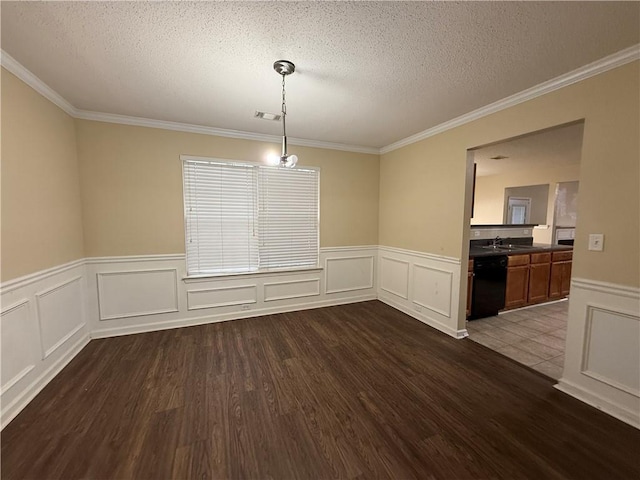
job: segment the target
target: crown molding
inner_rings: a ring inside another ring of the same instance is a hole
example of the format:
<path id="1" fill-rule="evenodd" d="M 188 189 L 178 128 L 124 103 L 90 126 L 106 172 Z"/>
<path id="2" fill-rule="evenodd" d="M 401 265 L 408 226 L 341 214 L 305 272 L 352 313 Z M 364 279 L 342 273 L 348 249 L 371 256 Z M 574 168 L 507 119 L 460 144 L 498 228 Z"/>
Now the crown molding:
<path id="1" fill-rule="evenodd" d="M 43 96 L 49 100 L 71 116 L 75 116 L 77 109 L 30 71 L 3 50 L 0 50 L 0 64 L 10 72 Z"/>
<path id="2" fill-rule="evenodd" d="M 637 44 L 565 74 L 503 99 L 383 147 L 379 148 L 319 141 L 290 137 L 287 142 L 292 145 L 378 155 L 387 153 L 516 105 L 640 59 L 640 44 Z M 3 50 L 0 50 L 1 65 L 35 90 L 74 118 L 111 123 L 162 129 L 192 133 L 274 143 L 281 143 L 281 136 L 261 134 L 190 124 L 90 111 L 77 109 L 60 95 Z"/>
<path id="3" fill-rule="evenodd" d="M 102 122 L 161 129 L 223 137 L 275 143 L 280 144 L 281 136 L 262 134 L 182 123 L 91 111 L 77 109 L 70 103 L 25 67 L 3 50 L 0 50 L 0 64 L 9 71 L 40 94 L 49 100 L 71 116 L 75 118 Z M 311 140 L 289 137 L 287 142 L 291 145 L 379 155 L 379 148 L 369 147 Z"/>
<path id="4" fill-rule="evenodd" d="M 81 110 L 76 110 L 75 118 L 102 122 L 154 128 L 200 134 L 281 144 L 282 136 L 254 133 L 242 131 L 217 128 L 199 125 L 151 119 L 145 118 Z M 378 148 L 318 141 L 288 137 L 288 144 L 309 147 L 373 154 L 379 154 Z"/>
<path id="5" fill-rule="evenodd" d="M 478 109 L 388 145 L 380 148 L 380 154 L 384 154 L 425 139 L 489 115 L 511 107 L 570 85 L 640 59 L 640 44 L 637 44 L 565 74 Z"/>

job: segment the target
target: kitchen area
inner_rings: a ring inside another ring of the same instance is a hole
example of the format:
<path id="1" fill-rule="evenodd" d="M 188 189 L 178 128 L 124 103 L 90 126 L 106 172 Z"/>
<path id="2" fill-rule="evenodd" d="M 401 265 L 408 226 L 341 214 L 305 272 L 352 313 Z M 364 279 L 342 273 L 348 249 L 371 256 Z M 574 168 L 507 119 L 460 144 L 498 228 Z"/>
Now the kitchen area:
<path id="1" fill-rule="evenodd" d="M 473 152 L 477 173 L 474 190 L 474 205 L 471 219 L 468 267 L 467 328 L 471 340 L 494 350 L 551 378 L 560 379 L 563 370 L 565 343 L 577 211 L 579 166 L 583 124 L 573 124 L 478 149 Z"/>

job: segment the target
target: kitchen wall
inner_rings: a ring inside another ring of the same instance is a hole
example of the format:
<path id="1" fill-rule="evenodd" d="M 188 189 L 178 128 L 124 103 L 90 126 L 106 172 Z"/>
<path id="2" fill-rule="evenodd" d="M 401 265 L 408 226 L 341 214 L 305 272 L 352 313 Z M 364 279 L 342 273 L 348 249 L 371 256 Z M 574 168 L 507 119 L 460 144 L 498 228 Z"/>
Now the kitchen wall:
<path id="1" fill-rule="evenodd" d="M 79 175 L 74 120 L 59 108 L 33 90 L 2 67 L 1 80 L 2 123 L 1 236 L 1 279 L 4 281 L 84 257 Z"/>
<path id="2" fill-rule="evenodd" d="M 514 173 L 476 177 L 474 216 L 471 220 L 471 225 L 503 223 L 505 200 L 505 188 L 511 187 L 532 185 L 548 183 L 549 187 L 546 209 L 546 224 L 551 226 L 553 222 L 556 183 L 577 180 L 580 174 L 580 165 L 573 165 L 551 168 L 537 165 L 533 165 L 528 168 Z M 546 229 L 534 229 L 534 242 L 552 244 L 552 227 Z"/>
<path id="3" fill-rule="evenodd" d="M 606 72 L 390 152 L 381 155 L 379 241 L 382 247 L 417 251 L 429 255 L 445 255 L 460 261 L 457 290 L 466 293 L 466 263 L 462 262 L 468 253 L 472 161 L 466 150 L 544 129 L 581 120 L 585 122 L 579 179 L 580 185 L 579 214 L 577 222 L 564 373 L 557 388 L 640 427 L 640 391 L 636 382 L 640 375 L 640 365 L 636 360 L 640 346 L 640 190 L 637 185 L 640 174 L 640 63 L 636 61 Z M 588 251 L 589 233 L 604 233 L 604 251 Z M 458 321 L 458 330 L 464 326 L 464 294 L 458 297 L 457 315 L 449 318 L 448 322 Z M 503 204 L 503 190 L 496 190 L 495 203 Z M 378 282 L 381 286 L 386 282 L 384 273 Z M 408 274 L 410 291 L 411 265 L 409 261 Z M 526 184 L 539 183 L 533 179 L 527 178 Z M 406 310 L 411 309 L 410 297 Z"/>
<path id="4" fill-rule="evenodd" d="M 265 153 L 271 151 L 278 152 L 279 145 L 261 142 L 83 120 L 77 120 L 78 152 L 81 168 L 83 217 L 86 256 L 130 255 L 184 253 L 184 221 L 183 214 L 181 154 L 258 162 L 264 161 Z M 305 147 L 291 146 L 289 150 L 299 156 L 300 164 L 320 167 L 320 247 L 367 245 L 377 245 L 378 218 L 379 157 L 375 155 Z"/>

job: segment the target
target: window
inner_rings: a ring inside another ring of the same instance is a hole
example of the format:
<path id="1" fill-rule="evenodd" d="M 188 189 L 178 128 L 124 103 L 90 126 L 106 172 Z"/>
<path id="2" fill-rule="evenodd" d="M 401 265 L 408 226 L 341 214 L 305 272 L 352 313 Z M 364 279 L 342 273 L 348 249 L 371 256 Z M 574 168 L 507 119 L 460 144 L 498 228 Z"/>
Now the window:
<path id="1" fill-rule="evenodd" d="M 319 172 L 315 169 L 305 168 L 287 169 L 227 161 L 183 157 L 183 167 L 187 268 L 188 275 L 236 273 L 265 270 L 313 267 L 318 265 L 318 223 Z"/>

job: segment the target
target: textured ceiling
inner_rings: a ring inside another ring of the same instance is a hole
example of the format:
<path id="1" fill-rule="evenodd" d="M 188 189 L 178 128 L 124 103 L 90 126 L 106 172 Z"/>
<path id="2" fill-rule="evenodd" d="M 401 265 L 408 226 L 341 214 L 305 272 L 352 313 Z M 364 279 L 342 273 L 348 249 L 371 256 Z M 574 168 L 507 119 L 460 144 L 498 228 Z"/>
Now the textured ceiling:
<path id="1" fill-rule="evenodd" d="M 584 124 L 577 123 L 532 134 L 478 149 L 474 151 L 474 160 L 477 165 L 477 176 L 499 175 L 513 173 L 522 173 L 529 167 L 539 168 L 544 167 L 553 168 L 580 164 Z M 499 159 L 491 159 L 496 156 L 504 156 L 509 158 Z"/>
<path id="2" fill-rule="evenodd" d="M 296 63 L 296 73 L 287 79 L 288 133 L 292 137 L 370 147 L 382 147 L 533 86 L 640 42 L 640 2 L 202 2 L 1 2 L 2 48 L 78 109 L 172 121 L 265 134 L 279 134 L 281 124 L 252 118 L 255 110 L 278 113 L 280 106 L 280 78 L 272 69 L 273 61 L 284 58 Z"/>

